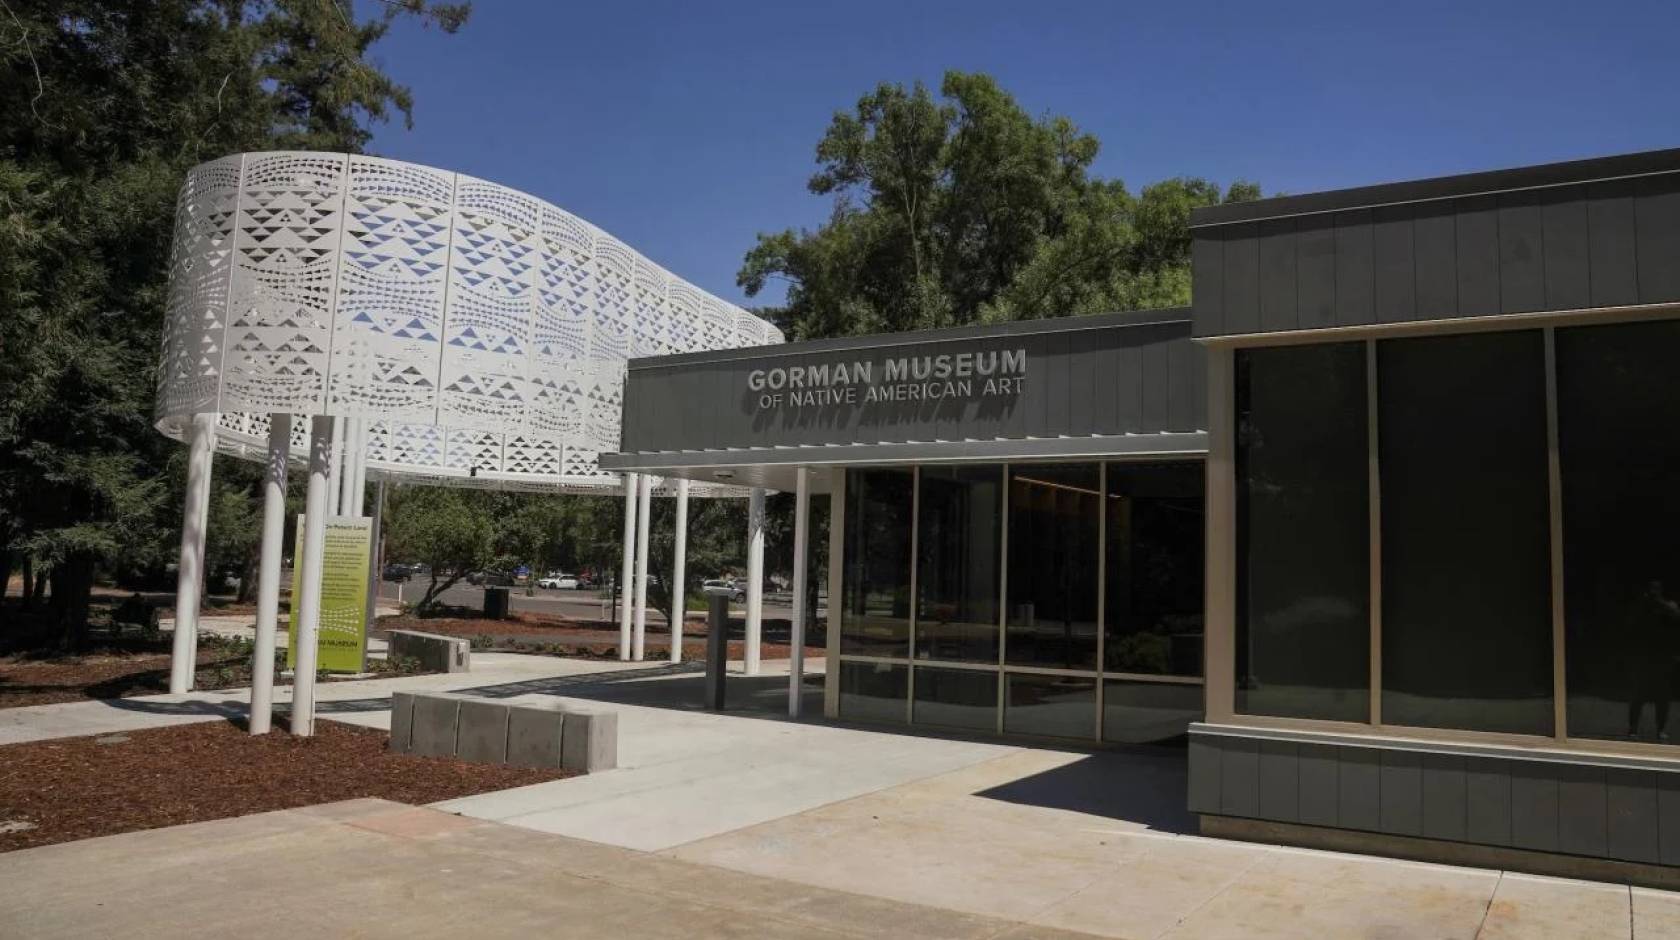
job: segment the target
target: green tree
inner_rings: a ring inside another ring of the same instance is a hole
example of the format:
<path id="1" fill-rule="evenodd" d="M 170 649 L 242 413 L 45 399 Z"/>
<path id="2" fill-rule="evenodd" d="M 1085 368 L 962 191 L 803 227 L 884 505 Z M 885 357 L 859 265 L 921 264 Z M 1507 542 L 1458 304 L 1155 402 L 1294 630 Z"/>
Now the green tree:
<path id="1" fill-rule="evenodd" d="M 1258 197 L 1258 187 L 1241 182 L 1224 191 L 1202 179 L 1172 179 L 1147 187 L 1135 197 L 1121 181 L 1093 178 L 1088 170 L 1099 152 L 1098 140 L 1061 115 L 1033 118 L 989 76 L 952 71 L 944 76 L 938 101 L 925 87 L 884 83 L 860 99 L 853 111 L 836 113 L 815 151 L 819 170 L 808 182 L 809 192 L 834 199 L 830 219 L 816 230 L 761 234 L 736 277 L 749 296 L 756 296 L 773 278 L 787 282 L 787 302 L 782 308 L 764 311 L 798 338 L 909 330 L 971 323 L 1185 304 L 1189 297 L 1187 220 L 1190 207 Z"/>
<path id="2" fill-rule="evenodd" d="M 489 494 L 470 490 L 425 486 L 404 486 L 388 491 L 386 513 L 383 526 L 390 558 L 423 562 L 430 567 L 429 585 L 416 607 L 423 616 L 435 611 L 437 598 L 472 571 L 488 564 L 495 554 L 495 528 Z"/>
<path id="3" fill-rule="evenodd" d="M 398 17 L 417 17 L 450 33 L 463 24 L 468 6 L 417 0 L 388 0 L 359 22 L 345 0 L 6 0 L 0 20 L 0 171 L 0 344 L 7 361 L 0 383 L 0 554 L 28 557 L 53 577 L 52 627 L 72 646 L 85 636 L 90 586 L 100 568 L 162 563 L 180 526 L 180 491 L 167 488 L 172 447 L 151 426 L 156 350 L 161 327 L 176 189 L 190 165 L 229 153 L 266 148 L 361 150 L 375 122 L 411 114 L 410 92 L 380 72 L 367 55 Z"/>

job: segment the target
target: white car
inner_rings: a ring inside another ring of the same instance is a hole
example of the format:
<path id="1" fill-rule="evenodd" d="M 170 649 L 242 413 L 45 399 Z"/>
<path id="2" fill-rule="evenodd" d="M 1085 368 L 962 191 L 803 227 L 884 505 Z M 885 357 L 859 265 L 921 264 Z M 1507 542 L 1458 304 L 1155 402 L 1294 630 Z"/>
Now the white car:
<path id="1" fill-rule="evenodd" d="M 745 601 L 745 591 L 734 582 L 726 579 L 711 579 L 703 582 L 702 592 L 708 594 L 720 594 L 729 596 L 732 601 L 737 602 Z"/>
<path id="2" fill-rule="evenodd" d="M 580 587 L 578 579 L 575 575 L 565 574 L 556 574 L 539 579 L 538 586 L 542 588 L 549 589 L 575 590 Z"/>

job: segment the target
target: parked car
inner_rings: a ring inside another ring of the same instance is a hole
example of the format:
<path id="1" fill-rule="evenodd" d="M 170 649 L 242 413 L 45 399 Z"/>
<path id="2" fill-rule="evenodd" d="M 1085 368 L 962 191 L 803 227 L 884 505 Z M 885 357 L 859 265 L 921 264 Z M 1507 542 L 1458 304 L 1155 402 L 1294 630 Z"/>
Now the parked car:
<path id="1" fill-rule="evenodd" d="M 413 573 L 408 565 L 397 563 L 385 565 L 382 574 L 382 580 L 393 582 L 406 582 L 412 578 Z"/>
<path id="2" fill-rule="evenodd" d="M 549 575 L 538 580 L 538 587 L 546 589 L 569 590 L 580 589 L 581 584 L 577 576 L 563 573 Z"/>
<path id="3" fill-rule="evenodd" d="M 710 579 L 703 582 L 702 592 L 708 594 L 721 594 L 729 596 L 734 603 L 744 601 L 745 597 L 744 586 L 738 586 L 736 582 L 726 579 Z"/>
<path id="4" fill-rule="evenodd" d="M 469 584 L 488 587 L 498 586 L 503 587 L 511 587 L 514 583 L 514 579 L 511 573 L 498 570 L 484 570 L 468 573 L 467 580 Z"/>

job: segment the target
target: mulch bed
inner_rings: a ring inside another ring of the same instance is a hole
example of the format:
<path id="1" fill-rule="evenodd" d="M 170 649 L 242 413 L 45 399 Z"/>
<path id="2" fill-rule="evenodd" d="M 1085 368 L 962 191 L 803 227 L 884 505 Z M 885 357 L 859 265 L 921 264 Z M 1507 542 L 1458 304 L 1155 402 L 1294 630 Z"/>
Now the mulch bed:
<path id="1" fill-rule="evenodd" d="M 0 709 L 85 700 L 123 698 L 168 692 L 171 654 L 169 638 L 150 639 L 129 636 L 100 638 L 97 648 L 81 654 L 22 653 L 0 656 Z M 211 635 L 200 636 L 194 690 L 203 691 L 249 687 L 250 683 L 250 645 Z M 382 676 L 420 674 L 418 662 L 391 662 L 369 658 L 368 669 Z M 276 669 L 284 669 L 284 651 L 277 651 Z M 276 687 L 290 685 L 290 678 L 276 675 Z"/>
<path id="2" fill-rule="evenodd" d="M 0 746 L 0 852 L 99 836 L 366 797 L 421 804 L 568 777 L 567 771 L 475 764 L 453 759 L 393 754 L 385 750 L 387 733 L 318 719 L 314 738 L 296 738 L 281 730 L 254 737 L 230 722 L 214 721 L 105 736 L 82 737 Z"/>
<path id="3" fill-rule="evenodd" d="M 475 649 L 543 654 L 590 659 L 618 659 L 619 626 L 596 620 L 574 620 L 558 615 L 519 611 L 504 620 L 463 617 L 440 617 L 422 618 L 406 615 L 380 618 L 374 635 L 379 636 L 392 629 L 412 630 L 473 639 Z M 684 654 L 686 659 L 703 659 L 706 649 L 707 625 L 703 620 L 689 619 L 684 626 Z M 771 639 L 778 630 L 786 636 L 786 620 L 765 621 L 766 636 L 760 647 L 762 659 L 787 659 L 791 653 L 789 644 Z M 669 652 L 669 635 L 663 626 L 649 625 L 645 640 L 645 654 L 650 658 L 664 658 Z M 730 658 L 737 659 L 744 657 L 745 640 L 733 638 L 728 643 Z M 821 657 L 826 651 L 819 645 L 806 645 L 806 657 Z"/>

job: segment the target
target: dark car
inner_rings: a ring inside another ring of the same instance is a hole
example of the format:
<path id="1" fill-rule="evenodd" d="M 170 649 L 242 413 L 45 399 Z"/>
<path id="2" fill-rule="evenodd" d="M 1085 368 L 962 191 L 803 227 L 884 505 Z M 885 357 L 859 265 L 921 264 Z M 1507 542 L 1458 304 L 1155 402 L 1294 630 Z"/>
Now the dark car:
<path id="1" fill-rule="evenodd" d="M 412 573 L 408 565 L 400 564 L 389 564 L 384 567 L 382 574 L 382 580 L 393 582 L 405 582 L 411 579 Z"/>

